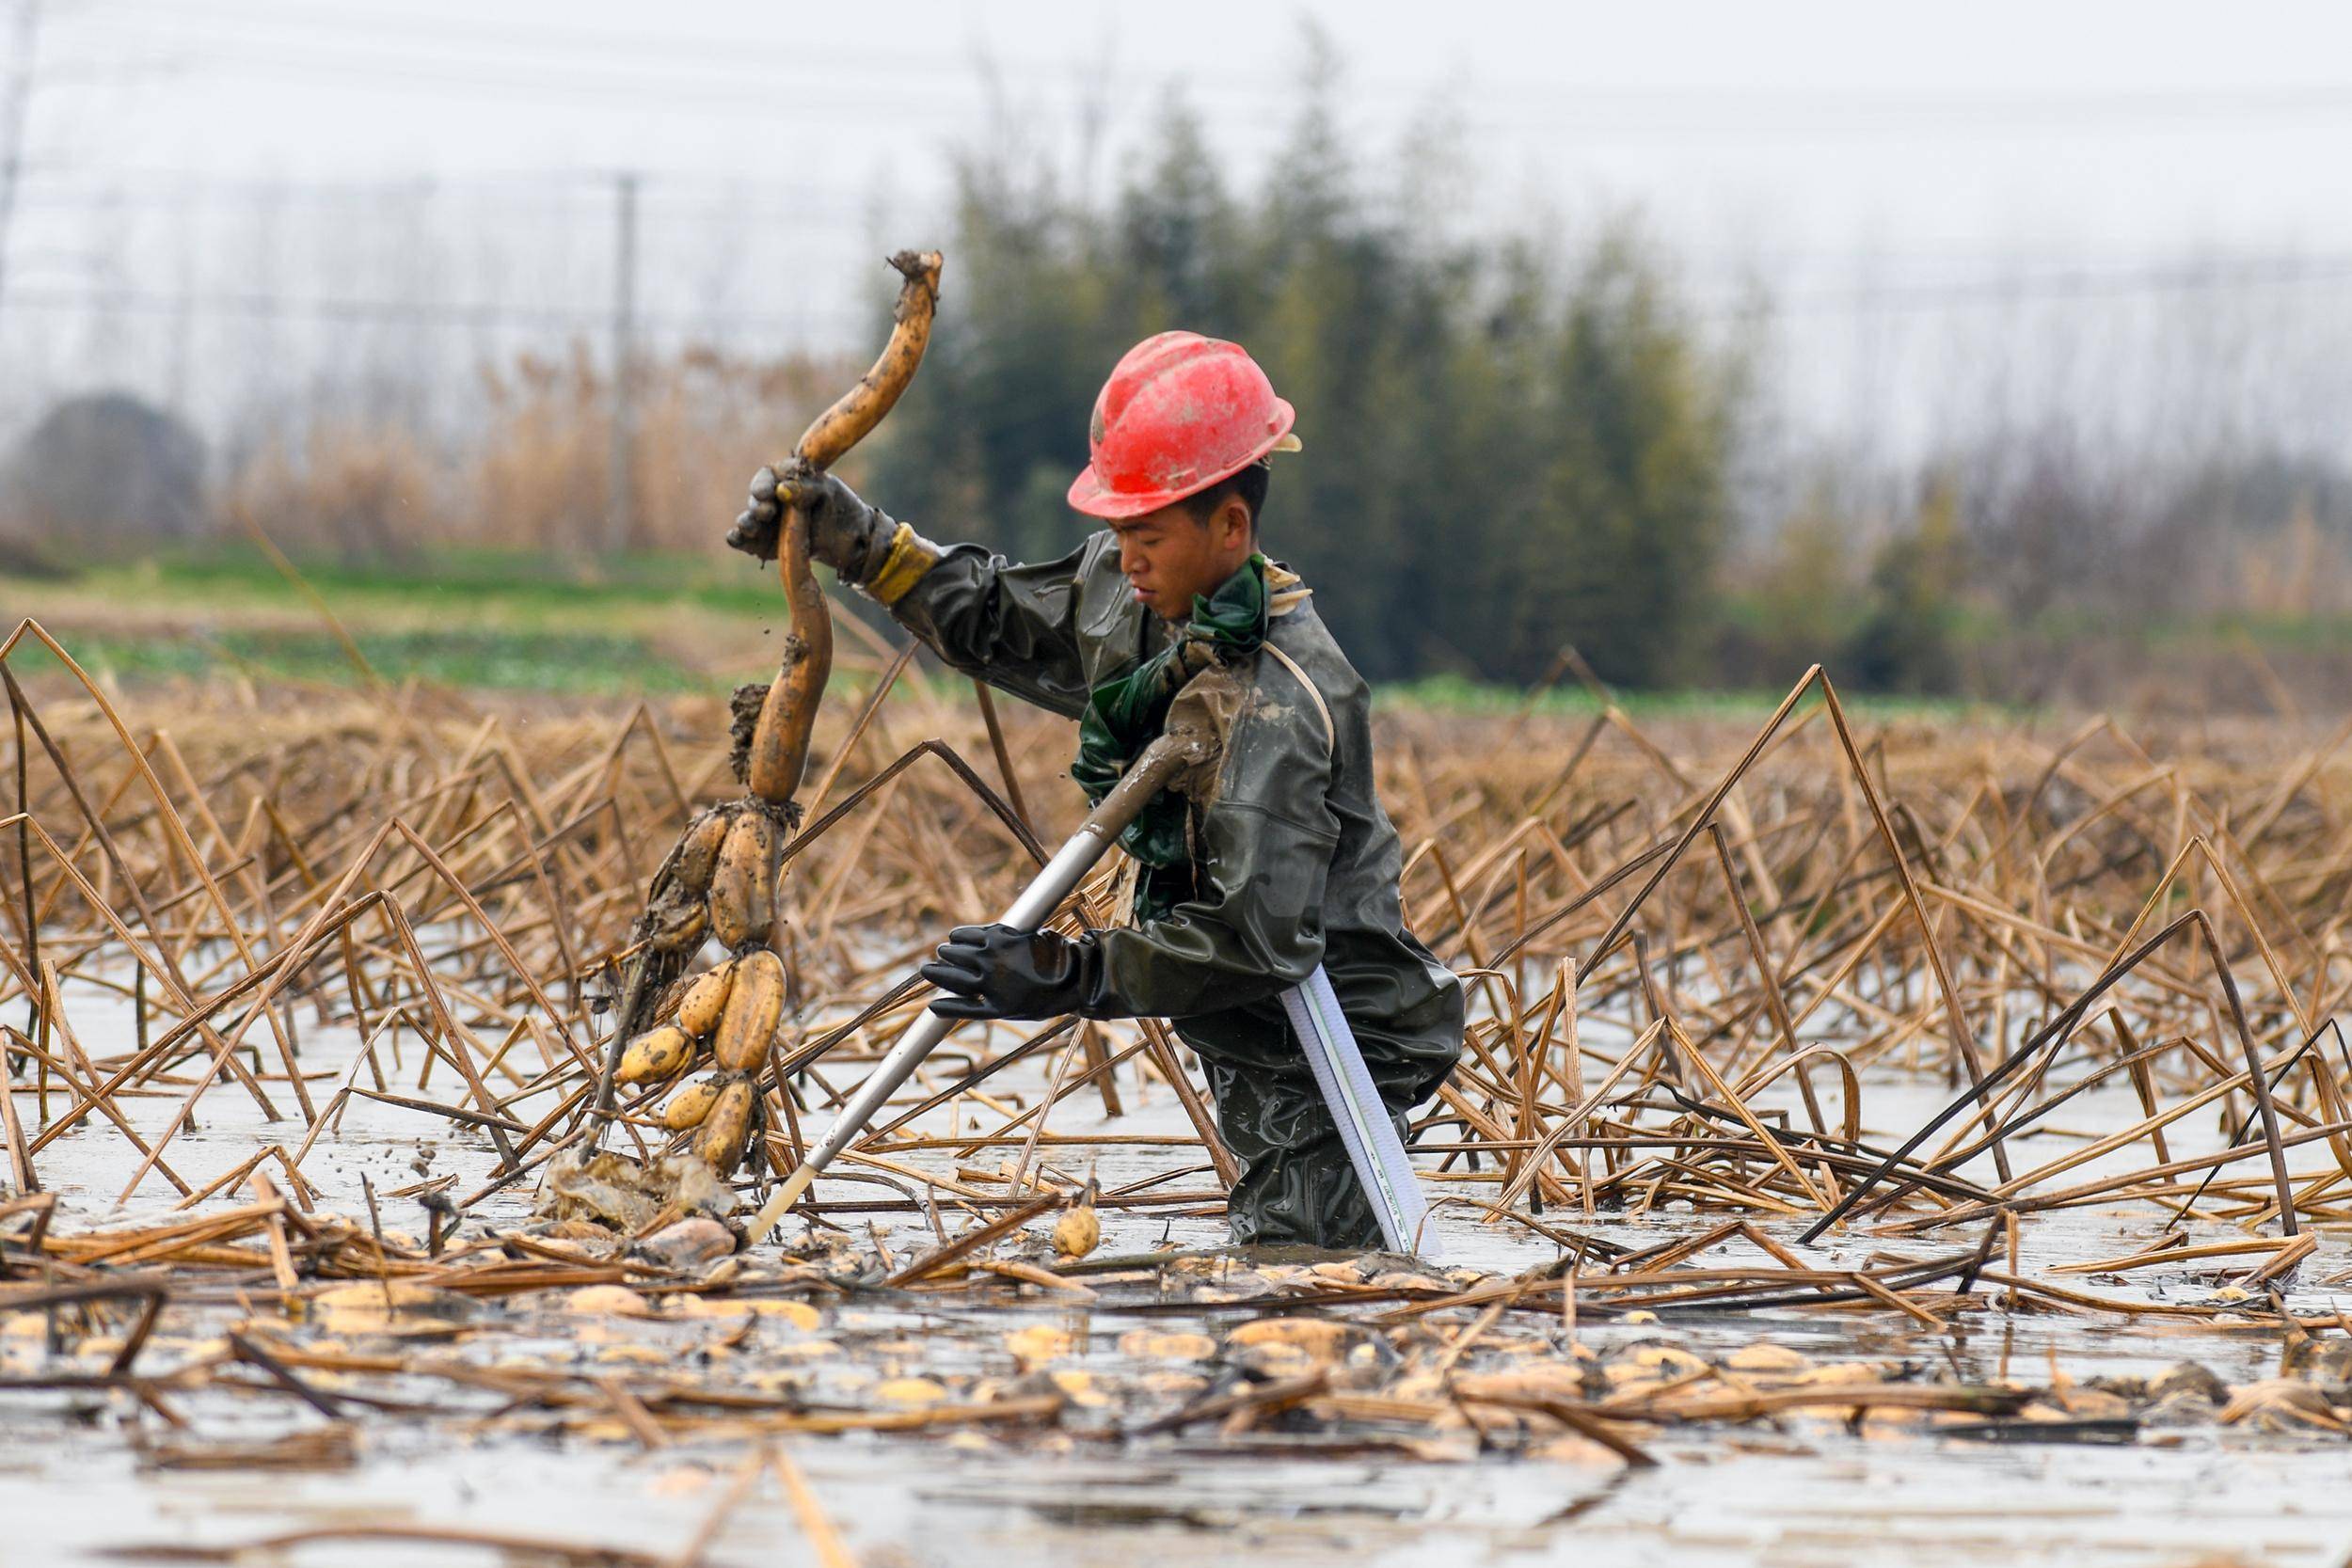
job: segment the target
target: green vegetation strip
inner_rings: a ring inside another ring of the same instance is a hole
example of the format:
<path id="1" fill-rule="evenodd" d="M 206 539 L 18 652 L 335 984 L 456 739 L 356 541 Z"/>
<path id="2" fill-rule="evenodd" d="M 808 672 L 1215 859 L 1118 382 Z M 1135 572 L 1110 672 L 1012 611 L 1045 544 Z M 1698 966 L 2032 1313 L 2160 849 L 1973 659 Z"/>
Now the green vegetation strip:
<path id="1" fill-rule="evenodd" d="M 309 559 L 298 563 L 306 580 L 342 614 L 401 608 L 479 606 L 517 619 L 683 605 L 731 614 L 773 619 L 782 614 L 781 596 L 771 571 L 743 558 L 644 554 L 584 564 L 572 557 L 523 551 L 438 549 L 384 561 L 347 562 Z M 74 578 L 74 584 L 163 606 L 200 603 L 225 608 L 302 606 L 301 596 L 259 552 L 242 545 L 221 545 L 198 550 L 163 553 L 131 565 L 97 568 Z"/>
<path id="2" fill-rule="evenodd" d="M 413 678 L 446 687 L 600 695 L 724 690 L 710 675 L 666 659 L 642 640 L 622 635 L 469 630 L 355 633 L 355 641 L 377 676 L 395 684 Z M 125 680 L 177 676 L 212 677 L 240 673 L 258 679 L 279 678 L 357 687 L 363 679 L 340 643 L 328 633 L 227 630 L 215 633 L 161 636 L 76 634 L 66 641 L 77 660 L 100 674 Z M 39 673 L 51 659 L 44 649 L 29 644 L 11 657 L 28 673 Z"/>
<path id="3" fill-rule="evenodd" d="M 439 548 L 378 562 L 304 561 L 303 576 L 346 624 L 376 673 L 392 682 L 419 679 L 449 687 L 604 695 L 715 692 L 765 673 L 760 659 L 787 617 L 771 570 L 734 557 L 652 554 L 592 562 L 548 552 Z M 80 658 L 122 679 L 234 673 L 355 685 L 359 677 L 323 625 L 238 626 L 238 618 L 311 622 L 310 606 L 257 550 L 220 543 L 47 579 L 9 579 L 10 611 L 55 619 Z M 2275 650 L 2342 644 L 2352 624 L 2328 617 L 2151 621 L 2128 626 L 2052 614 L 2029 630 L 2062 641 L 2113 638 L 2134 647 L 2205 647 L 2234 661 L 2248 645 Z M 1532 697 L 1520 687 L 1448 674 L 1379 684 L 1376 701 L 1391 711 L 1485 714 L 1586 715 L 1599 711 L 1597 699 L 1569 681 Z M 1618 705 L 1635 718 L 1748 718 L 1771 710 L 1785 687 L 1770 689 L 1618 690 Z M 1847 691 L 1850 707 L 1876 717 L 1943 720 L 2020 712 L 2010 705 Z M 707 649 L 739 649 L 745 663 L 715 670 L 662 651 L 684 616 L 714 634 L 693 640 Z M 1755 602 L 1734 594 L 1724 605 L 1727 626 L 1761 625 Z M 211 625 L 205 630 L 139 629 L 142 617 L 179 622 L 192 610 Z M 1994 629 L 1963 622 L 1956 630 L 1963 643 L 1993 642 Z M 81 631 L 97 604 L 108 612 L 105 632 Z M 963 683 L 943 683 L 951 701 Z"/>

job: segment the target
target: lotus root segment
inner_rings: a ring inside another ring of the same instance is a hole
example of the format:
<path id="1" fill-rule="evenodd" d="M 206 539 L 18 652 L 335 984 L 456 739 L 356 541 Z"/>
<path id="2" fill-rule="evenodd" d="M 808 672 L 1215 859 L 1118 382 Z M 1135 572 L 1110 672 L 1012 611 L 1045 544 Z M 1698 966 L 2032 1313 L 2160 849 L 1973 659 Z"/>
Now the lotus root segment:
<path id="1" fill-rule="evenodd" d="M 624 1054 L 616 1076 L 619 1083 L 626 1085 L 659 1082 L 675 1074 L 691 1061 L 694 1053 L 693 1038 L 675 1022 L 651 1029 L 632 1039 Z"/>
<path id="2" fill-rule="evenodd" d="M 1065 1212 L 1057 1223 L 1052 1233 L 1052 1242 L 1057 1254 L 1064 1259 L 1078 1259 L 1086 1258 L 1099 1244 L 1101 1234 L 1100 1219 L 1091 1204 L 1082 1203 Z"/>
<path id="3" fill-rule="evenodd" d="M 831 664 L 831 632 L 818 630 L 818 618 L 828 614 L 812 578 L 807 593 L 793 594 L 794 632 L 786 642 L 784 662 L 764 699 L 748 754 L 747 783 L 754 795 L 779 807 L 792 803 L 804 770 L 814 719 Z M 788 542 L 796 562 L 805 524 L 795 514 L 790 523 L 795 531 Z"/>
<path id="4" fill-rule="evenodd" d="M 657 897 L 651 909 L 652 929 L 648 943 L 655 952 L 669 955 L 690 955 L 699 946 L 709 929 L 709 915 L 706 901 L 699 894 L 689 897 L 674 889 Z"/>
<path id="5" fill-rule="evenodd" d="M 723 1070 L 741 1072 L 755 1070 L 760 1064 L 781 1019 L 786 994 L 786 973 L 780 957 L 765 949 L 748 954 L 737 963 L 725 1007 L 713 1044 L 715 1061 Z"/>
<path id="6" fill-rule="evenodd" d="M 944 258 L 940 252 L 905 250 L 889 257 L 889 263 L 903 278 L 895 307 L 893 331 L 882 354 L 854 388 L 813 421 L 797 444 L 795 457 L 813 469 L 828 468 L 878 424 L 912 381 L 928 346 L 936 311 Z"/>
<path id="7" fill-rule="evenodd" d="M 720 1095 L 720 1085 L 707 1078 L 685 1085 L 673 1095 L 661 1113 L 664 1128 L 674 1132 L 685 1132 L 700 1127 Z"/>
<path id="8" fill-rule="evenodd" d="M 713 931 L 731 952 L 766 942 L 772 928 L 781 839 L 775 820 L 759 809 L 744 809 L 735 817 L 720 852 L 709 900 Z"/>
<path id="9" fill-rule="evenodd" d="M 740 1159 L 751 1131 L 755 1101 L 754 1085 L 748 1076 L 727 1072 L 710 1081 L 717 1085 L 713 1101 L 704 1117 L 692 1147 L 696 1155 L 723 1178 L 731 1175 Z"/>
<path id="10" fill-rule="evenodd" d="M 664 885 L 658 885 L 657 893 L 673 889 L 685 897 L 701 897 L 710 886 L 720 851 L 730 827 L 733 811 L 728 807 L 712 807 L 697 816 L 682 835 L 674 852 Z"/>
<path id="11" fill-rule="evenodd" d="M 689 984 L 680 999 L 675 1015 L 677 1023 L 690 1035 L 699 1039 L 708 1037 L 721 1022 L 733 977 L 734 962 L 730 960 L 698 976 Z"/>

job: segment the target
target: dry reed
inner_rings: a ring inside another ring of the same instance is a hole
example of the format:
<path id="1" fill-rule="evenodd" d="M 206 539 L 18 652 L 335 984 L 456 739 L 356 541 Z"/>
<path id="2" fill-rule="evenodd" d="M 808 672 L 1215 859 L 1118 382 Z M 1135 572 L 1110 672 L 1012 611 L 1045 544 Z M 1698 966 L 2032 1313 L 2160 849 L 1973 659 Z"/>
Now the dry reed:
<path id="1" fill-rule="evenodd" d="M 1923 1380 L 1915 1368 L 1581 1348 L 1578 1325 L 1831 1310 L 1933 1334 L 1966 1313 L 2030 1309 L 2265 1325 L 2325 1380 L 2209 1401 L 2216 1418 L 2343 1431 L 2342 1318 L 2298 1311 L 2285 1294 L 2326 1225 L 2352 1220 L 2352 1055 L 2341 1035 L 2352 831 L 2341 729 L 2214 725 L 2138 735 L 2104 717 L 2054 738 L 2022 723 L 1855 725 L 1817 671 L 1761 726 L 1684 721 L 1652 734 L 1613 705 L 1588 719 L 1386 715 L 1381 788 L 1406 841 L 1408 919 L 1472 988 L 1467 1057 L 1417 1128 L 1420 1162 L 1445 1212 L 1551 1242 L 1558 1261 L 1506 1276 L 1381 1260 L 1249 1264 L 1169 1251 L 1072 1261 L 1041 1234 L 1086 1184 L 1072 1165 L 1122 1144 L 1154 1171 L 1091 1196 L 1104 1213 L 1214 1212 L 1232 1167 L 1192 1093 L 1182 1129 L 1116 1127 L 1182 1060 L 1156 1029 L 995 1025 L 930 1069 L 820 1188 L 782 1255 L 680 1256 L 566 1225 L 465 1234 L 468 1216 L 591 1142 L 604 1014 L 653 863 L 700 805 L 733 795 L 715 701 L 568 714 L 415 688 L 116 699 L 27 622 L 0 649 L 11 734 L 0 825 L 0 1011 L 15 1093 L 0 1095 L 10 1192 L 0 1217 L 0 1312 L 60 1314 L 112 1343 L 106 1363 L 0 1383 L 117 1389 L 167 1422 L 175 1391 L 227 1383 L 343 1423 L 383 1409 L 459 1410 L 483 1390 L 562 1431 L 617 1428 L 648 1447 L 680 1437 L 1067 1425 L 1125 1442 L 1295 1426 L 1406 1454 L 1471 1433 L 1480 1445 L 1585 1444 L 1637 1465 L 1660 1430 L 1815 1409 L 1996 1436 L 2018 1419 L 2074 1424 L 2098 1441 L 2175 1393 Z M 758 1080 L 765 1128 L 743 1186 L 770 1181 L 923 1006 L 901 975 L 944 926 L 1002 904 L 1074 809 L 1053 721 L 974 706 L 846 621 L 873 695 L 825 712 L 803 829 L 784 853 L 790 1008 Z M 468 1301 L 537 1311 L 601 1288 L 581 1308 L 665 1321 L 863 1298 L 978 1313 L 1055 1304 L 1205 1327 L 1191 1355 L 1222 1370 L 1185 1386 L 1047 1372 L 1063 1352 L 1013 1344 L 1019 1373 L 852 1409 L 680 1372 L 510 1368 L 413 1349 L 323 1348 L 256 1331 L 167 1375 L 139 1366 L 158 1313 L 240 1301 L 396 1327 Z M 355 1098 L 407 1108 L 490 1146 L 486 1180 L 423 1182 L 440 1206 L 424 1243 L 326 1208 L 315 1162 Z M 2227 1275 L 2212 1295 L 2152 1300 L 2020 1261 L 2020 1234 L 2059 1210 L 2129 1206 L 2163 1223 L 2161 1241 L 2067 1266 L 2102 1276 L 2211 1259 Z M 121 1140 L 132 1175 L 111 1199 L 177 1197 L 173 1209 L 109 1228 L 61 1227 L 43 1161 L 65 1138 Z M 213 1170 L 183 1135 L 214 1096 L 244 1097 L 284 1135 Z M 837 1227 L 889 1211 L 922 1216 L 932 1243 L 907 1256 Z M 1940 1085 L 1944 1110 L 1876 1136 L 1872 1095 Z M 675 1139 L 638 1093 L 607 1143 L 646 1158 Z M 106 992 L 135 1007 L 132 1041 L 77 1026 L 72 997 Z M 1612 1241 L 1611 1227 L 1675 1208 L 1712 1218 L 1656 1246 Z M 2062 1130 L 2065 1106 L 2128 1093 L 2139 1112 L 2094 1137 Z M 331 1084 L 305 1072 L 304 1035 L 333 1027 L 361 1042 Z M 39 641 L 72 673 L 20 683 L 11 658 Z M 395 1375 L 446 1385 L 449 1397 L 347 1393 Z M 1861 1227 L 1885 1248 L 1859 1261 L 1821 1250 Z M 1111 1132 L 1056 1132 L 1080 1101 Z M 2176 1148 L 2193 1124 L 2219 1121 L 2218 1147 Z M 333 1445 L 248 1462 L 339 1463 Z M 669 1229 L 674 1211 L 626 1227 L 639 1243 Z M 2236 1240 L 2191 1243 L 2190 1224 L 2235 1227 Z"/>

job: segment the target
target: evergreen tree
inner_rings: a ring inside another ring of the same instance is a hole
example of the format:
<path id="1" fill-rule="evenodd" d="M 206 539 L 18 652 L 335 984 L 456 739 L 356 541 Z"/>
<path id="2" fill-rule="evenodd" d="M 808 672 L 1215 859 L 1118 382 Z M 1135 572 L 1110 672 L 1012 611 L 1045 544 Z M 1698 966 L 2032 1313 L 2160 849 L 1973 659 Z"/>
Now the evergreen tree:
<path id="1" fill-rule="evenodd" d="M 1402 149 L 1398 190 L 1370 191 L 1337 116 L 1338 59 L 1311 33 L 1308 66 L 1286 137 L 1254 197 L 1228 189 L 1188 105 L 1175 99 L 1101 210 L 1070 199 L 1051 170 L 1000 146 L 961 164 L 947 297 L 923 375 L 876 447 L 876 499 L 948 538 L 976 538 L 1025 560 L 1066 554 L 1091 526 L 1062 502 L 1068 481 L 1086 461 L 1090 404 L 1119 355 L 1146 335 L 1177 326 L 1244 342 L 1299 411 L 1303 454 L 1277 459 L 1266 520 L 1268 548 L 1299 568 L 1354 662 L 1375 680 L 1441 670 L 1502 679 L 1534 678 L 1571 641 L 1611 680 L 1655 686 L 1692 673 L 1715 605 L 1737 368 L 1679 320 L 1659 269 L 1625 233 L 1604 234 L 1578 256 L 1533 233 L 1473 244 L 1447 240 L 1426 208 L 1451 165 L 1440 126 Z"/>
<path id="2" fill-rule="evenodd" d="M 1957 488 L 1947 476 L 1931 481 L 1911 528 L 1889 538 L 1875 555 L 1869 577 L 1870 608 L 1840 664 L 1859 689 L 1918 695 L 1945 695 L 1959 689 L 1961 673 L 1956 646 L 1959 611 L 1958 588 L 1963 578 Z"/>

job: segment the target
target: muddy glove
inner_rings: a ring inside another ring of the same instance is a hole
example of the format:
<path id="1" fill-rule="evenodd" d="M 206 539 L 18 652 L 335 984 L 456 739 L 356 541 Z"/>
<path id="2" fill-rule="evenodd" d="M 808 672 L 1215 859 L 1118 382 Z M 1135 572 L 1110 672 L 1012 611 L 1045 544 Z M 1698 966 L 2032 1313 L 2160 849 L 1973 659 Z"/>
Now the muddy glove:
<path id="1" fill-rule="evenodd" d="M 1091 936 L 1074 940 L 1050 932 L 1023 932 L 1003 925 L 957 927 L 930 962 L 920 967 L 920 975 L 947 993 L 931 1003 L 931 1011 L 946 1018 L 1042 1021 L 1073 1014 L 1090 1019 L 1133 1016 L 1108 997 L 1103 953 Z"/>
<path id="2" fill-rule="evenodd" d="M 764 467 L 755 476 L 748 506 L 727 536 L 727 544 L 767 562 L 776 558 L 783 510 L 797 503 L 808 512 L 812 557 L 834 567 L 844 580 L 887 607 L 894 605 L 940 561 L 943 551 L 912 529 L 866 503 L 843 482 L 828 473 L 801 479 L 780 479 L 771 467 Z"/>
<path id="3" fill-rule="evenodd" d="M 863 583 L 886 552 L 896 527 L 889 517 L 863 501 L 844 482 L 827 472 L 802 479 L 781 479 L 771 467 L 762 467 L 752 481 L 746 508 L 725 538 L 728 546 L 769 562 L 778 554 L 782 514 L 787 506 L 799 504 L 809 515 L 811 556 L 833 567 L 852 583 Z"/>

